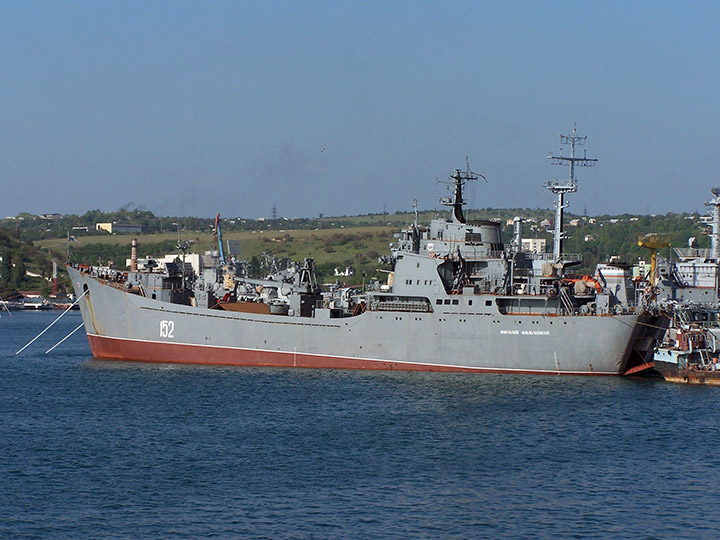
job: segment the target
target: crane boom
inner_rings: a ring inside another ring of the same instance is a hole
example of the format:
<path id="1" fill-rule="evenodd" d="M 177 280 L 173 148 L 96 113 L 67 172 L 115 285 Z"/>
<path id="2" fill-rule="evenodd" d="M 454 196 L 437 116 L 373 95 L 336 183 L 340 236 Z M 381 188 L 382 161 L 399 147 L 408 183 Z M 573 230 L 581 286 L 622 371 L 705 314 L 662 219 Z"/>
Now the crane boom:
<path id="1" fill-rule="evenodd" d="M 215 219 L 214 230 L 214 235 L 218 241 L 220 260 L 221 265 L 225 265 L 226 261 L 223 247 L 222 236 L 220 224 L 220 214 L 218 213 Z"/>

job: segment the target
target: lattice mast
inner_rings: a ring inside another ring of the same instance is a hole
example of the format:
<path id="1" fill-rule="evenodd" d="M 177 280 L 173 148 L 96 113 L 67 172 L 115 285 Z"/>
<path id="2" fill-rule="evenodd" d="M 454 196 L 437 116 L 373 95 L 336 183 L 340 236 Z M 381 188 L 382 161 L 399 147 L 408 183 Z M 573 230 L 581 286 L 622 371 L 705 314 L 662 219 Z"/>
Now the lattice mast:
<path id="1" fill-rule="evenodd" d="M 711 219 L 709 223 L 711 227 L 710 235 L 711 239 L 711 257 L 716 260 L 720 259 L 720 188 L 716 187 L 711 190 L 714 197 L 706 202 L 705 205 L 711 207 L 710 214 Z"/>
<path id="2" fill-rule="evenodd" d="M 573 193 L 577 191 L 577 180 L 575 176 L 575 166 L 592 167 L 597 162 L 597 158 L 587 158 L 585 150 L 582 157 L 575 157 L 575 147 L 585 144 L 587 136 L 578 136 L 575 125 L 571 136 L 560 135 L 561 145 L 570 145 L 570 156 L 564 156 L 562 148 L 559 155 L 548 154 L 548 159 L 555 165 L 570 165 L 569 179 L 563 183 L 557 180 L 548 181 L 545 186 L 549 190 L 556 195 L 555 207 L 556 211 L 553 235 L 553 254 L 556 261 L 561 260 L 563 241 L 566 237 L 563 227 L 563 219 L 564 209 L 570 205 L 565 203 L 564 198 L 566 193 Z"/>

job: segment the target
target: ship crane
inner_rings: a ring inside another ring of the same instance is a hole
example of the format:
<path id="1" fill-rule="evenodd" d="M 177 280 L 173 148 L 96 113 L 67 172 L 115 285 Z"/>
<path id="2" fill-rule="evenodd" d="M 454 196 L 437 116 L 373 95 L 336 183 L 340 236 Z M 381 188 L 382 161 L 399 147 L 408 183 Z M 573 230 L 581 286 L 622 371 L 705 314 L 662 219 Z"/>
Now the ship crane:
<path id="1" fill-rule="evenodd" d="M 218 213 L 215 219 L 214 228 L 214 235 L 218 243 L 219 249 L 220 263 L 223 267 L 226 263 L 225 257 L 222 240 L 222 235 L 220 223 L 220 214 Z"/>
<path id="2" fill-rule="evenodd" d="M 53 256 L 52 277 L 52 293 L 55 297 L 58 293 L 58 268 L 57 259 Z"/>
<path id="3" fill-rule="evenodd" d="M 667 235 L 655 234 L 647 234 L 638 236 L 638 246 L 647 248 L 651 250 L 650 286 L 651 288 L 649 292 L 652 299 L 655 295 L 656 275 L 657 253 L 658 250 L 664 248 L 671 247 L 671 243 Z"/>

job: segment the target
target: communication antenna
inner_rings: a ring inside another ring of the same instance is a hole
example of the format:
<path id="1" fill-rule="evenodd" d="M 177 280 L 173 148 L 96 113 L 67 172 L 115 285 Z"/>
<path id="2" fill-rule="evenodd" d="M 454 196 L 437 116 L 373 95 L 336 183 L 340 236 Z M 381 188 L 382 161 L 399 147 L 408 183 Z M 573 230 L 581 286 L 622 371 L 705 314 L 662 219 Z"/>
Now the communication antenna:
<path id="1" fill-rule="evenodd" d="M 560 135 L 561 145 L 570 145 L 570 156 L 564 156 L 562 148 L 559 155 L 548 154 L 548 158 L 553 165 L 570 165 L 569 178 L 564 182 L 554 180 L 546 182 L 545 187 L 556 195 L 555 207 L 556 211 L 553 235 L 554 239 L 553 246 L 553 254 L 556 261 L 561 260 L 563 240 L 567 237 L 563 229 L 563 212 L 569 205 L 564 202 L 565 193 L 573 193 L 577 191 L 577 181 L 575 175 L 575 166 L 592 167 L 597 162 L 597 158 L 587 158 L 585 149 L 582 157 L 575 157 L 575 147 L 585 144 L 587 136 L 578 136 L 575 124 L 571 136 Z"/>
<path id="2" fill-rule="evenodd" d="M 275 204 L 274 203 L 272 209 L 271 213 L 272 219 L 273 221 L 277 219 L 278 212 Z"/>

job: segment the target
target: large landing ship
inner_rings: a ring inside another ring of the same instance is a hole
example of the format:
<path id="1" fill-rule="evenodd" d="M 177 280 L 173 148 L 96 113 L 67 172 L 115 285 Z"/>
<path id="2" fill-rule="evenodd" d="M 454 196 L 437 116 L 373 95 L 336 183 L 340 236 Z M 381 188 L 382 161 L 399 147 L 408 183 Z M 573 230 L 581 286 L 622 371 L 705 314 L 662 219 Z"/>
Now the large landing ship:
<path id="1" fill-rule="evenodd" d="M 570 278 L 564 271 L 574 259 L 566 255 L 522 252 L 522 221 L 517 220 L 512 245 L 504 246 L 499 222 L 466 220 L 463 211 L 463 187 L 477 177 L 468 169 L 450 174 L 451 196 L 440 200 L 452 209 L 448 218 L 432 220 L 427 227 L 415 222 L 399 234 L 388 261 L 392 265 L 387 284 L 370 289 L 341 288 L 322 293 L 315 279 L 312 259 L 269 280 L 254 280 L 244 276 L 240 265 L 218 257 L 216 263 L 189 275 L 184 265 L 168 264 L 161 272 L 157 269 L 102 273 L 90 267 L 68 267 L 93 353 L 98 358 L 161 362 L 263 366 L 553 374 L 616 375 L 637 372 L 651 365 L 655 335 L 661 323 L 631 303 L 633 283 L 628 269 L 604 265 L 592 276 Z"/>

